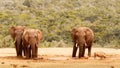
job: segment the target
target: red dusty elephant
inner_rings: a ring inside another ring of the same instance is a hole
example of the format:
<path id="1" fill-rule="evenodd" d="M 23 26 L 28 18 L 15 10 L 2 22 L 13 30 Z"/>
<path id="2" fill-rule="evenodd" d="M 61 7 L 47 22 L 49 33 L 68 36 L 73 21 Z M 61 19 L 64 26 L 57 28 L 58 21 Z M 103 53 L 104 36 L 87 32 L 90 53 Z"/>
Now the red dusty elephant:
<path id="1" fill-rule="evenodd" d="M 14 41 L 16 52 L 18 57 L 22 57 L 22 52 L 23 48 L 22 43 L 22 37 L 25 27 L 21 26 L 12 26 L 9 28 L 9 32 Z"/>
<path id="2" fill-rule="evenodd" d="M 23 43 L 25 50 L 25 54 L 26 58 L 31 58 L 36 59 L 38 54 L 38 42 L 41 40 L 42 36 L 42 32 L 36 29 L 26 29 L 24 32 L 22 37 Z"/>
<path id="3" fill-rule="evenodd" d="M 84 57 L 85 52 L 85 48 L 88 48 L 88 56 L 91 56 L 91 49 L 94 36 L 93 32 L 90 28 L 86 27 L 81 27 L 77 28 L 73 28 L 71 32 L 71 36 L 74 44 L 73 49 L 72 57 L 75 57 L 76 55 L 76 53 L 79 46 L 79 57 L 78 55 L 79 58 Z"/>

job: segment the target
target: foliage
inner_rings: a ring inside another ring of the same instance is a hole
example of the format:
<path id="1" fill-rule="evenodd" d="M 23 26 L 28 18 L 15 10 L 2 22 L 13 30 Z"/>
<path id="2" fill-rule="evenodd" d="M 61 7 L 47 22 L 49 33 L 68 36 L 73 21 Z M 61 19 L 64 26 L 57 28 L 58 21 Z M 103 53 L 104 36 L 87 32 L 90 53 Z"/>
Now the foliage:
<path id="1" fill-rule="evenodd" d="M 13 39 L 9 38 L 8 28 L 11 26 L 16 25 L 21 25 L 25 26 L 29 28 L 33 28 L 40 29 L 43 33 L 43 38 L 41 42 L 40 46 L 47 47 L 69 47 L 73 45 L 70 35 L 70 32 L 73 27 L 77 27 L 84 26 L 89 27 L 93 30 L 95 35 L 94 42 L 94 43 L 102 46 L 106 46 L 108 43 L 109 45 L 111 44 L 116 46 L 119 47 L 120 43 L 120 0 L 77 0 L 2 0 L 0 4 L 0 45 L 1 43 L 0 47 L 14 47 L 13 44 L 12 40 Z"/>

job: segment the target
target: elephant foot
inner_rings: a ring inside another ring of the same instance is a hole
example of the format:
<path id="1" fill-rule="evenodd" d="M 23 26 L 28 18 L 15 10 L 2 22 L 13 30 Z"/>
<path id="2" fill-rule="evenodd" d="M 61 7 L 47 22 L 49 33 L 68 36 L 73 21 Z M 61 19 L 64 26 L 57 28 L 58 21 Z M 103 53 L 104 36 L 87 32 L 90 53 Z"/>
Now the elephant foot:
<path id="1" fill-rule="evenodd" d="M 33 58 L 33 60 L 37 60 L 39 58 L 35 57 L 37 58 Z"/>
<path id="2" fill-rule="evenodd" d="M 17 58 L 22 59 L 24 57 L 20 56 L 17 56 Z"/>
<path id="3" fill-rule="evenodd" d="M 73 58 L 77 56 L 72 56 Z"/>
<path id="4" fill-rule="evenodd" d="M 76 57 L 76 53 L 73 52 L 72 55 L 72 57 Z"/>
<path id="5" fill-rule="evenodd" d="M 30 57 L 26 56 L 25 55 L 25 59 L 30 59 Z"/>
<path id="6" fill-rule="evenodd" d="M 83 57 L 79 57 L 77 58 L 81 58 Z"/>
<path id="7" fill-rule="evenodd" d="M 84 57 L 79 54 L 78 58 L 81 58 Z"/>
<path id="8" fill-rule="evenodd" d="M 22 58 L 22 56 L 21 55 L 17 55 L 18 58 Z"/>
<path id="9" fill-rule="evenodd" d="M 27 59 L 31 59 L 28 57 L 24 58 Z"/>
<path id="10" fill-rule="evenodd" d="M 91 57 L 91 54 L 87 55 L 90 57 Z"/>

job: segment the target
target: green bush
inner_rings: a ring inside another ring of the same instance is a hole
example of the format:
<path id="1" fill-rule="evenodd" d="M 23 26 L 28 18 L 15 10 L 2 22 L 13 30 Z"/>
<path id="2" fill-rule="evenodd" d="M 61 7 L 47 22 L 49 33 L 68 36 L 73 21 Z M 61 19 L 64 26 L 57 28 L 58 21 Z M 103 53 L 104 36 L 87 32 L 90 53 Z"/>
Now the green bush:
<path id="1" fill-rule="evenodd" d="M 2 0 L 0 4 L 1 8 L 0 9 L 0 47 L 14 47 L 12 39 L 9 36 L 8 29 L 10 26 L 17 25 L 21 25 L 25 26 L 29 28 L 35 28 L 40 29 L 43 33 L 43 37 L 41 42 L 40 43 L 40 47 L 71 47 L 73 44 L 71 39 L 70 32 L 73 27 L 78 27 L 83 26 L 90 27 L 94 32 L 95 37 L 94 40 L 94 45 L 99 45 L 103 47 L 114 45 L 114 47 L 119 47 L 120 43 L 120 1 L 118 0 L 112 1 L 114 0 L 104 0 L 106 1 L 98 0 L 18 0 Z M 10 39 L 5 39 L 8 38 Z"/>

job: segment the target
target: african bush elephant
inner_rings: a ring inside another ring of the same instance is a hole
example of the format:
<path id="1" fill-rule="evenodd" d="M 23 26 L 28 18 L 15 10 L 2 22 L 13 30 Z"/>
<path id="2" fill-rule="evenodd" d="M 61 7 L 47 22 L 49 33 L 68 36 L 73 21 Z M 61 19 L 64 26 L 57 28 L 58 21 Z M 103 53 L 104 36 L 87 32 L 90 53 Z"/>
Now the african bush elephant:
<path id="1" fill-rule="evenodd" d="M 74 44 L 73 49 L 72 57 L 75 57 L 76 55 L 76 53 L 79 46 L 79 57 L 78 55 L 79 58 L 84 57 L 85 49 L 86 48 L 88 48 L 88 56 L 91 56 L 91 49 L 94 36 L 93 32 L 90 28 L 86 27 L 81 27 L 77 28 L 73 28 L 71 32 L 71 36 Z"/>
<path id="2" fill-rule="evenodd" d="M 23 42 L 23 45 L 25 49 L 25 52 L 26 56 L 25 54 L 26 58 L 31 58 L 36 59 L 38 54 L 38 42 L 41 40 L 42 36 L 42 32 L 36 29 L 26 29 L 23 34 L 22 38 Z"/>
<path id="3" fill-rule="evenodd" d="M 22 57 L 22 48 L 23 50 L 22 41 L 22 37 L 25 27 L 23 26 L 12 26 L 9 28 L 9 32 L 14 41 L 16 52 L 18 57 Z"/>

